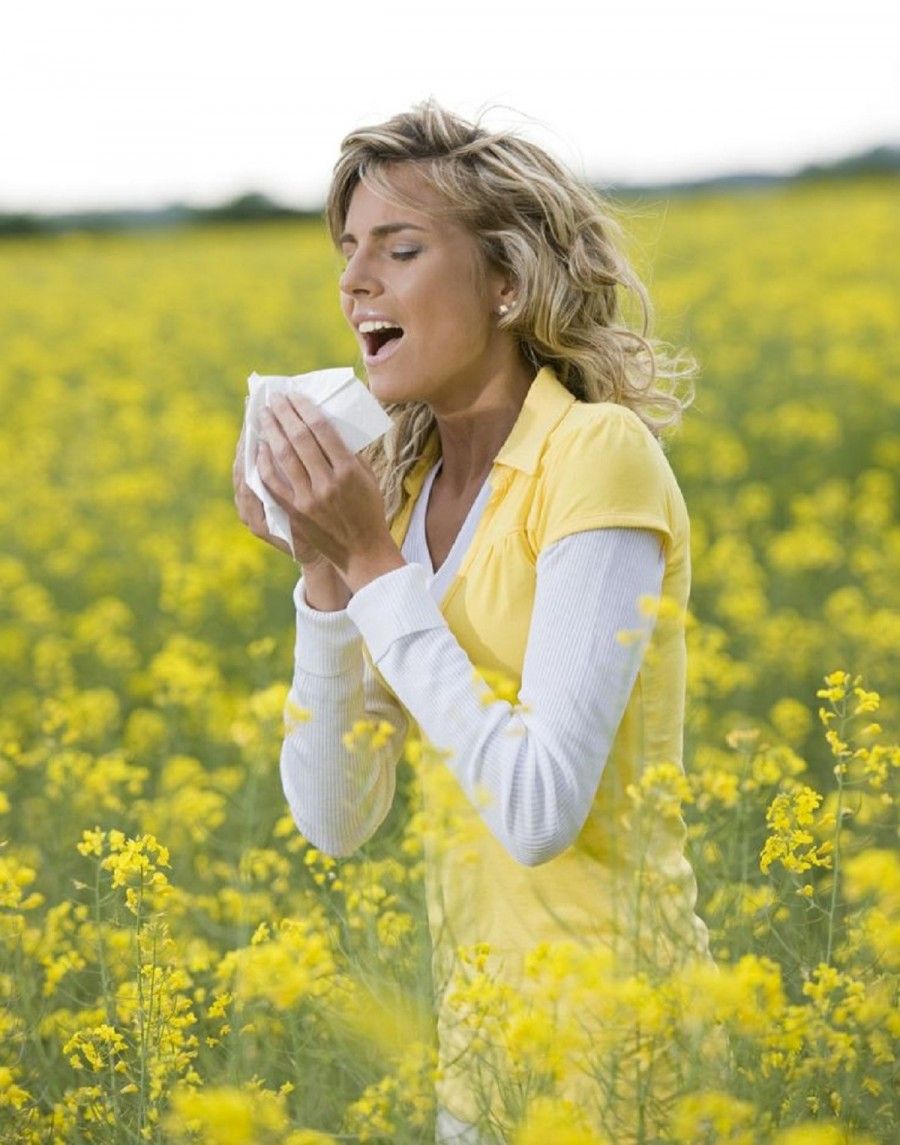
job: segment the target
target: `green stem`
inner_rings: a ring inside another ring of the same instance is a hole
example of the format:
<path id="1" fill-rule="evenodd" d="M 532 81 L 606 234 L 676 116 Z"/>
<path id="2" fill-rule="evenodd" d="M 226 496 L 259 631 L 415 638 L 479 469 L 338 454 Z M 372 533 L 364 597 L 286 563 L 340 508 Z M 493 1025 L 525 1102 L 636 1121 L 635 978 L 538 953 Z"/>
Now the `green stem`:
<path id="1" fill-rule="evenodd" d="M 640 1057 L 641 1046 L 640 1031 L 640 1021 L 638 1020 L 635 1027 L 636 1051 L 634 1067 L 635 1071 L 638 1121 L 637 1128 L 637 1137 L 638 1145 L 645 1145 L 646 1137 L 644 1087 L 641 1080 Z"/>
<path id="2" fill-rule="evenodd" d="M 646 864 L 646 849 L 642 847 L 640 862 L 637 874 L 637 889 L 635 903 L 634 930 L 634 943 L 635 973 L 639 970 L 642 963 L 642 959 L 640 946 L 641 916 L 643 901 L 643 883 Z"/>
<path id="3" fill-rule="evenodd" d="M 94 900 L 95 919 L 97 930 L 97 957 L 100 974 L 102 992 L 106 1010 L 107 1023 L 115 1029 L 117 1017 L 110 990 L 108 969 L 102 939 L 102 904 L 100 892 L 100 876 L 101 864 L 97 860 L 95 867 Z M 109 1060 L 110 1088 L 110 1097 L 117 1124 L 122 1125 L 122 1118 L 118 1098 L 118 1079 L 115 1072 L 111 1053 Z"/>
<path id="4" fill-rule="evenodd" d="M 139 1034 L 140 1080 L 139 1086 L 138 1133 L 143 1132 L 146 1107 L 147 1070 L 146 1065 L 146 1032 L 144 1007 L 143 970 L 141 943 L 141 925 L 144 882 L 142 872 L 139 890 L 135 930 L 137 985 L 138 1002 Z"/>
<path id="5" fill-rule="evenodd" d="M 112 1025 L 115 1021 L 115 1014 L 112 1003 L 109 987 L 108 970 L 102 940 L 102 903 L 100 893 L 100 864 L 97 862 L 95 870 L 94 899 L 95 920 L 97 927 L 97 957 L 108 1023 Z"/>
<path id="6" fill-rule="evenodd" d="M 748 880 L 749 860 L 749 833 L 746 829 L 746 821 L 748 817 L 745 808 L 746 799 L 739 797 L 738 802 L 738 837 L 740 849 L 741 882 L 746 884 Z M 742 796 L 746 782 L 749 777 L 753 755 L 750 751 L 743 751 L 744 765 L 742 770 L 739 796 Z"/>
<path id="7" fill-rule="evenodd" d="M 831 965 L 831 957 L 834 929 L 840 868 L 840 838 L 842 822 L 842 807 L 844 786 L 843 765 L 843 760 L 839 760 L 837 771 L 838 791 L 833 846 L 833 874 L 831 896 L 828 914 L 827 940 L 825 961 L 827 965 Z M 841 719 L 840 739 L 842 740 L 845 720 Z"/>

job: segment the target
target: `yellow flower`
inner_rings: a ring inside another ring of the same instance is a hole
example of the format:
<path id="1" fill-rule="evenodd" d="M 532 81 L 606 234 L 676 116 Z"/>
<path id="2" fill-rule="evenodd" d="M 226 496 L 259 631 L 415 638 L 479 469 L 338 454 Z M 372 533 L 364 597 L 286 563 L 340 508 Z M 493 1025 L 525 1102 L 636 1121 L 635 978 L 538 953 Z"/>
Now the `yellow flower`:
<path id="1" fill-rule="evenodd" d="M 626 787 L 626 793 L 636 807 L 651 815 L 660 815 L 664 818 L 677 820 L 681 814 L 682 803 L 694 802 L 693 792 L 680 763 L 665 762 L 645 767 L 637 784 L 631 784 Z"/>
<path id="2" fill-rule="evenodd" d="M 356 720 L 353 724 L 351 730 L 343 735 L 342 739 L 345 747 L 354 752 L 378 750 L 390 741 L 391 737 L 396 733 L 396 728 L 389 721 L 366 718 Z"/>
<path id="3" fill-rule="evenodd" d="M 766 821 L 772 830 L 760 854 L 760 869 L 766 874 L 773 863 L 778 862 L 788 871 L 800 873 L 814 866 L 830 867 L 832 844 L 830 839 L 818 844 L 809 828 L 814 827 L 819 830 L 833 826 L 833 817 L 828 813 L 816 816 L 815 811 L 823 799 L 820 793 L 805 785 L 798 785 L 793 792 L 782 792 L 775 796 L 766 811 Z"/>
<path id="4" fill-rule="evenodd" d="M 0 908 L 18 911 L 31 911 L 44 903 L 44 896 L 39 892 L 33 892 L 25 897 L 23 890 L 37 878 L 37 870 L 22 863 L 13 855 L 9 854 L 5 856 L 0 852 Z"/>
<path id="5" fill-rule="evenodd" d="M 98 857 L 102 855 L 103 851 L 103 843 L 107 834 L 98 827 L 92 830 L 84 830 L 82 836 L 82 841 L 76 845 L 78 851 L 83 855 L 93 855 Z"/>
<path id="6" fill-rule="evenodd" d="M 62 1052 L 69 1057 L 75 1068 L 84 1068 L 80 1058 L 85 1060 L 94 1072 L 105 1071 L 126 1048 L 126 1041 L 120 1032 L 108 1024 L 104 1023 L 75 1033 L 64 1045 Z"/>
<path id="7" fill-rule="evenodd" d="M 785 698 L 778 701 L 769 711 L 769 717 L 773 725 L 790 743 L 795 744 L 799 743 L 811 729 L 812 719 L 806 706 L 796 700 L 789 698 Z"/>
<path id="8" fill-rule="evenodd" d="M 185 1142 L 196 1140 L 195 1134 L 204 1145 L 282 1145 L 289 1128 L 284 1096 L 258 1087 L 208 1086 L 201 1089 L 180 1085 L 173 1090 L 170 1101 L 170 1112 L 164 1120 L 164 1127 L 174 1141 Z"/>
<path id="9" fill-rule="evenodd" d="M 874 691 L 867 691 L 858 686 L 853 689 L 854 694 L 857 698 L 857 702 L 852 711 L 851 715 L 855 716 L 860 714 L 878 710 L 880 703 L 880 695 Z"/>
<path id="10" fill-rule="evenodd" d="M 746 747 L 752 748 L 759 740 L 760 736 L 760 732 L 758 728 L 744 728 L 730 730 L 725 737 L 726 743 L 736 750 Z"/>
<path id="11" fill-rule="evenodd" d="M 392 1071 L 367 1087 L 360 1096 L 344 1111 L 343 1127 L 361 1141 L 367 1141 L 382 1137 L 394 1138 L 400 1126 L 422 1127 L 434 1111 L 434 1083 L 437 1064 L 435 1048 L 427 1042 L 414 1039 L 402 1048 Z"/>
<path id="12" fill-rule="evenodd" d="M 428 920 L 448 932 L 435 866 L 442 857 L 482 931 L 459 939 L 499 938 L 480 890 L 486 833 L 478 791 L 468 805 L 442 755 L 412 733 L 402 745 L 374 709 L 353 744 L 399 757 L 394 811 L 358 855 L 336 862 L 304 838 L 285 809 L 277 765 L 282 736 L 313 716 L 289 690 L 295 632 L 283 620 L 291 564 L 242 525 L 228 491 L 248 364 L 261 345 L 272 361 L 339 362 L 353 347 L 334 299 L 334 254 L 321 227 L 289 222 L 280 227 L 195 229 L 154 236 L 76 234 L 3 243 L 0 277 L 13 304 L 0 309 L 0 534 L 0 1047 L 0 1125 L 20 1144 L 125 1139 L 317 1144 L 330 1139 L 296 1120 L 305 1107 L 348 1140 L 424 1138 L 438 1070 L 429 1063 L 433 987 Z M 616 1134 L 614 1080 L 672 1078 L 677 1131 L 645 1106 L 644 1138 L 694 1141 L 853 1140 L 847 1125 L 874 1125 L 892 1095 L 900 956 L 900 875 L 893 847 L 900 749 L 892 722 L 898 705 L 832 656 L 862 659 L 888 681 L 900 642 L 896 589 L 899 444 L 885 362 L 895 323 L 891 190 L 872 181 L 844 181 L 837 232 L 832 191 L 812 185 L 768 203 L 712 198 L 668 214 L 675 257 L 658 279 L 669 311 L 685 315 L 718 384 L 705 390 L 705 417 L 686 417 L 670 448 L 690 506 L 691 581 L 703 622 L 670 596 L 643 599 L 621 640 L 635 648 L 656 624 L 641 672 L 646 700 L 658 650 L 686 653 L 687 789 L 678 773 L 606 770 L 597 794 L 595 825 L 572 851 L 608 875 L 607 897 L 624 942 L 547 943 L 527 961 L 519 997 L 492 973 L 508 952 L 474 950 L 451 987 L 450 1015 L 475 1042 L 486 1082 L 495 1067 L 507 1102 L 495 1133 L 553 1143 Z M 624 973 L 642 934 L 664 946 L 682 900 L 720 963 L 680 982 Z M 568 1017 L 583 1034 L 576 1065 L 597 1067 L 596 1100 L 569 1109 L 551 1095 L 560 1058 L 571 1059 Z M 485 702 L 518 707 L 519 679 L 502 676 L 503 658 L 480 676 Z M 294 297 L 304 297 L 309 329 L 299 338 L 284 315 Z M 795 785 L 813 772 L 829 781 L 820 800 Z M 171 1097 L 193 1090 L 194 1121 L 179 1117 Z M 711 1034 L 719 1020 L 734 1039 L 734 1061 Z M 345 1106 L 358 1096 L 357 1121 L 341 1126 Z M 311 1094 L 301 1079 L 338 1079 Z M 550 501 L 535 506 L 528 541 Z M 700 860 L 696 904 L 689 867 Z M 623 743 L 641 723 L 624 720 Z"/>
<path id="13" fill-rule="evenodd" d="M 218 966 L 217 977 L 233 994 L 236 1006 L 241 1007 L 257 999 L 267 1001 L 279 1010 L 289 1009 L 308 998 L 322 997 L 332 989 L 336 981 L 336 965 L 329 935 L 319 928 L 323 921 L 320 916 L 300 919 L 282 919 L 272 937 L 263 937 L 265 932 L 257 930 L 254 941 L 250 946 L 228 952 Z"/>
<path id="14" fill-rule="evenodd" d="M 539 1096 L 529 1102 L 524 1119 L 512 1138 L 513 1145 L 571 1145 L 608 1145 L 608 1139 L 595 1132 L 590 1126 L 584 1112 L 571 1102 L 563 1099 Z"/>
<path id="15" fill-rule="evenodd" d="M 4 1107 L 20 1110 L 29 1102 L 33 1100 L 31 1094 L 15 1081 L 21 1071 L 7 1066 L 0 1065 L 0 1110 Z"/>
<path id="16" fill-rule="evenodd" d="M 886 849 L 867 848 L 854 855 L 848 856 L 844 862 L 843 869 L 846 896 L 855 903 L 868 896 L 874 896 L 891 909 L 900 909 L 900 859 L 895 851 Z"/>
<path id="17" fill-rule="evenodd" d="M 485 666 L 477 665 L 473 673 L 473 679 L 482 688 L 481 702 L 486 706 L 502 699 L 517 708 L 518 696 L 521 683 L 516 677 L 499 669 L 492 669 Z"/>
<path id="18" fill-rule="evenodd" d="M 704 1092 L 687 1094 L 679 1099 L 673 1107 L 670 1123 L 672 1140 L 682 1145 L 697 1145 L 703 1141 L 712 1145 L 755 1145 L 754 1127 L 757 1117 L 757 1111 L 751 1103 L 737 1099 L 731 1094 L 716 1090 L 709 1090 Z"/>

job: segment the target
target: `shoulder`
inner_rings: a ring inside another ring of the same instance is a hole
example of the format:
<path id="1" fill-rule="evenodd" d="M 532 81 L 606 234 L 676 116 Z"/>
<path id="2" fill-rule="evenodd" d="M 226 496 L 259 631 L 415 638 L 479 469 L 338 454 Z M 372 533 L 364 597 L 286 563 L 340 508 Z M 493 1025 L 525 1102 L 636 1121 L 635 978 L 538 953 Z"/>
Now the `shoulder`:
<path id="1" fill-rule="evenodd" d="M 588 428 L 609 430 L 618 428 L 632 431 L 656 440 L 651 431 L 635 411 L 627 406 L 616 402 L 606 401 L 595 402 L 575 401 L 570 405 L 557 430 L 563 433 L 569 433 Z"/>
<path id="2" fill-rule="evenodd" d="M 534 533 L 541 547 L 569 532 L 612 525 L 653 528 L 667 535 L 673 547 L 679 547 L 689 528 L 686 504 L 673 471 L 658 439 L 633 410 L 614 402 L 582 403 L 573 403 L 548 438 L 540 462 L 534 501 Z"/>
<path id="3" fill-rule="evenodd" d="M 571 405 L 547 442 L 545 453 L 545 465 L 554 468 L 561 464 L 569 467 L 583 461 L 590 463 L 605 457 L 607 463 L 649 465 L 660 470 L 660 474 L 671 474 L 671 468 L 660 441 L 633 409 L 615 402 L 576 402 Z"/>

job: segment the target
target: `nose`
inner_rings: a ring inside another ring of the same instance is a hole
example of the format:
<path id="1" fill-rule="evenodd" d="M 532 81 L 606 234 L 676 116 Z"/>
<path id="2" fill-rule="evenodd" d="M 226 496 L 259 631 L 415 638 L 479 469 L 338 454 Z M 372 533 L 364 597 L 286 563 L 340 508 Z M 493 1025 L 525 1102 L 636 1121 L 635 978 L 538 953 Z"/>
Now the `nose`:
<path id="1" fill-rule="evenodd" d="M 364 293 L 370 295 L 377 293 L 379 288 L 376 278 L 370 269 L 370 265 L 363 257 L 361 252 L 357 251 L 350 258 L 339 279 L 339 286 L 342 293 L 354 297 Z"/>

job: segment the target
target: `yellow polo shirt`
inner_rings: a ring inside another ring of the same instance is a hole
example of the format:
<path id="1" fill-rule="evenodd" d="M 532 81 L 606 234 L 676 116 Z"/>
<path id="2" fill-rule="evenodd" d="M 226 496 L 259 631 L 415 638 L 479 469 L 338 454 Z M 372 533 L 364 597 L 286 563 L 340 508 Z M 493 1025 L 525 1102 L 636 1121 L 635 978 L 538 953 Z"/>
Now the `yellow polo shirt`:
<path id="1" fill-rule="evenodd" d="M 519 686 L 535 593 L 537 556 L 557 539 L 579 531 L 614 526 L 648 528 L 661 534 L 666 561 L 659 614 L 584 827 L 572 846 L 545 864 L 528 867 L 515 861 L 492 834 L 445 764 L 425 756 L 420 776 L 425 820 L 447 826 L 447 838 L 425 840 L 427 910 L 432 938 L 442 1080 L 438 1083 L 438 1102 L 463 1121 L 477 1121 L 477 1111 L 467 1070 L 466 1038 L 446 1004 L 445 987 L 461 946 L 489 943 L 488 967 L 502 981 L 521 989 L 524 954 L 540 942 L 567 939 L 612 950 L 623 973 L 673 963 L 686 955 L 709 958 L 707 927 L 694 912 L 698 887 L 684 852 L 686 829 L 682 817 L 637 811 L 629 791 L 652 764 L 669 764 L 682 771 L 686 662 L 683 616 L 690 588 L 689 520 L 683 496 L 660 444 L 633 411 L 614 402 L 578 402 L 548 366 L 538 372 L 515 423 L 490 472 L 491 492 L 471 544 L 439 607 L 452 632 L 478 671 L 499 672 Z M 390 528 L 400 547 L 425 476 L 438 457 L 440 445 L 436 428 L 404 483 L 408 497 Z M 422 734 L 411 715 L 413 733 Z"/>

